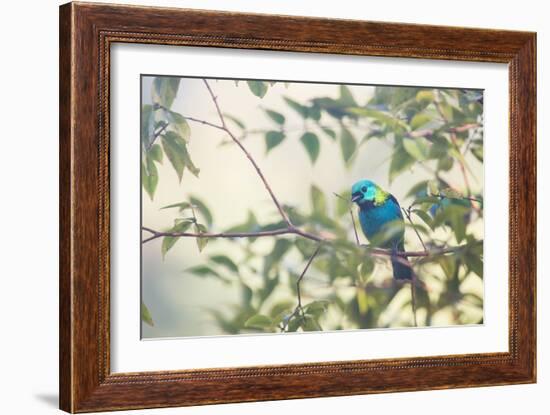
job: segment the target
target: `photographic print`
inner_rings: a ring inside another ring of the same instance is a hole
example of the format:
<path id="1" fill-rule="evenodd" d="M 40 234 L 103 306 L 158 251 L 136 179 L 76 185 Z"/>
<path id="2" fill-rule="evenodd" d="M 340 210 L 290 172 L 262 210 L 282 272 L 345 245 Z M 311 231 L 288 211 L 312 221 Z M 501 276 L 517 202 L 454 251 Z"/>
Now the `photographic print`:
<path id="1" fill-rule="evenodd" d="M 438 86 L 360 85 L 269 80 L 204 78 L 156 75 L 141 76 L 141 322 L 142 339 L 196 336 L 276 334 L 346 330 L 434 327 L 483 324 L 483 204 L 484 182 L 483 159 L 483 90 Z"/>

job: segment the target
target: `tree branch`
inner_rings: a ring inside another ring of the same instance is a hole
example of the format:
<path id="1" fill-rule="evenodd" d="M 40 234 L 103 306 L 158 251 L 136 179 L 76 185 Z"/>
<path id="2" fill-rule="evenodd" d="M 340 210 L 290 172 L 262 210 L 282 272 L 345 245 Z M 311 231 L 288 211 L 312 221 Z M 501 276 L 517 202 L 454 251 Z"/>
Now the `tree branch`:
<path id="1" fill-rule="evenodd" d="M 277 208 L 282 218 L 291 229 L 293 226 L 286 212 L 285 212 L 264 175 L 260 168 L 252 156 L 237 137 L 233 134 L 226 124 L 225 119 L 218 103 L 217 98 L 206 79 L 203 79 L 204 84 L 208 90 L 216 108 L 219 117 L 222 124 L 222 130 L 224 130 L 239 147 L 247 157 L 259 176 Z"/>
<path id="2" fill-rule="evenodd" d="M 142 227 L 142 230 L 149 232 L 153 235 L 141 241 L 143 244 L 162 237 L 182 237 L 205 238 L 253 238 L 283 235 L 297 235 L 313 241 L 331 243 L 331 240 L 327 239 L 293 226 L 293 227 L 284 228 L 267 231 L 245 232 L 213 233 L 207 232 L 203 233 L 189 232 L 166 232 L 156 231 L 147 227 Z M 362 244 L 360 246 L 365 248 L 368 253 L 372 255 L 385 256 L 395 256 L 404 258 L 411 257 L 426 257 L 450 254 L 457 252 L 467 247 L 468 244 L 461 245 L 453 247 L 418 251 L 393 251 L 390 249 L 377 248 Z"/>
<path id="3" fill-rule="evenodd" d="M 218 129 L 223 130 L 221 131 L 226 131 L 225 127 L 219 125 L 200 119 L 199 119 L 192 117 L 187 116 L 183 116 L 185 119 L 191 121 L 205 125 Z"/>
<path id="4" fill-rule="evenodd" d="M 156 231 L 147 227 L 142 227 L 143 230 L 152 234 L 153 235 L 141 241 L 142 243 L 146 243 L 158 238 L 165 237 L 181 237 L 204 238 L 252 238 L 274 236 L 296 233 L 286 228 L 268 231 L 248 232 L 222 233 L 224 232 L 217 233 L 201 232 L 166 232 Z"/>

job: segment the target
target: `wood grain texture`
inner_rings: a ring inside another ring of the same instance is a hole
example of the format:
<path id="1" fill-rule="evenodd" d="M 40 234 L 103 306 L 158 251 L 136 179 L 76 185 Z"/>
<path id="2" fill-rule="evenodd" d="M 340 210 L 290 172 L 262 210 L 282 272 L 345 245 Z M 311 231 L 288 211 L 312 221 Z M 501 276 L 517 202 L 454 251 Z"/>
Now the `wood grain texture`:
<path id="1" fill-rule="evenodd" d="M 60 8 L 60 407 L 69 412 L 80 412 L 326 396 L 535 382 L 536 377 L 535 291 L 536 287 L 536 37 L 534 33 L 325 19 L 79 3 L 70 3 Z M 509 352 L 471 355 L 298 364 L 277 366 L 136 373 L 110 373 L 109 312 L 109 89 L 110 45 L 119 42 L 234 48 L 508 63 L 510 70 L 510 307 Z"/>

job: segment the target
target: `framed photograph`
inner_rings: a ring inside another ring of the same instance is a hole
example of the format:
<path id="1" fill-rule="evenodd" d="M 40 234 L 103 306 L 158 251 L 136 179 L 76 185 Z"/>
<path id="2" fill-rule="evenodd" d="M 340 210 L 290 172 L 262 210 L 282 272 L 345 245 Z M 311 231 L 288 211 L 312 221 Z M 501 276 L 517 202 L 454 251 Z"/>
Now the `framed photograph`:
<path id="1" fill-rule="evenodd" d="M 536 37 L 535 33 L 116 5 L 70 3 L 60 7 L 60 407 L 68 413 L 527 383 L 536 381 Z"/>

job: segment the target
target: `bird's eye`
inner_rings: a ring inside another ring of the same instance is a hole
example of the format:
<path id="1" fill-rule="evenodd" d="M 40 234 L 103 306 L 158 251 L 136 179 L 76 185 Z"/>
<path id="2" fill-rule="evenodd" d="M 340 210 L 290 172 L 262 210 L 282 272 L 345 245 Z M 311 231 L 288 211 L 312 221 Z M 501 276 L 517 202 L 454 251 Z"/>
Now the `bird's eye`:
<path id="1" fill-rule="evenodd" d="M 367 190 L 367 187 L 365 186 L 364 185 L 361 189 L 361 190 L 364 194 Z"/>

